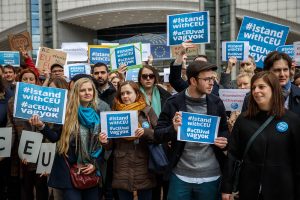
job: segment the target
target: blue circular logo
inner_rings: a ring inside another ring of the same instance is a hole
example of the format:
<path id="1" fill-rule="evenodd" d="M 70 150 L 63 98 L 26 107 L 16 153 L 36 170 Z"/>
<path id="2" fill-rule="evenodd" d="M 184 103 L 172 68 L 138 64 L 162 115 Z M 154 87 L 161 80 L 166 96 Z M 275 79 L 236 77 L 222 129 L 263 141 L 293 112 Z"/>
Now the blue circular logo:
<path id="1" fill-rule="evenodd" d="M 142 128 L 150 128 L 150 126 L 148 122 L 146 121 L 145 120 L 142 124 Z"/>
<path id="2" fill-rule="evenodd" d="M 282 132 L 280 133 L 287 131 L 288 128 L 288 124 L 285 122 L 281 122 L 277 123 L 276 127 L 277 131 Z"/>
<path id="3" fill-rule="evenodd" d="M 237 109 L 238 107 L 238 103 L 231 103 L 231 108 L 233 109 Z"/>

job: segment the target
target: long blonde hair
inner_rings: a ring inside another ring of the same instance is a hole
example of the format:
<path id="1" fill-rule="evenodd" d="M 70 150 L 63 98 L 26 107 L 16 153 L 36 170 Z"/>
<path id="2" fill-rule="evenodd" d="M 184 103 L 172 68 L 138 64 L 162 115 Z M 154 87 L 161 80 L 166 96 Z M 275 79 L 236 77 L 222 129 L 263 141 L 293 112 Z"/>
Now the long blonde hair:
<path id="1" fill-rule="evenodd" d="M 91 83 L 92 85 L 94 94 L 93 95 L 93 99 L 90 103 L 90 107 L 95 108 L 93 109 L 97 110 L 97 97 L 98 99 L 97 91 L 94 84 L 92 80 L 88 78 L 82 78 L 75 82 L 74 86 L 70 92 L 66 110 L 66 116 L 65 123 L 63 127 L 61 137 L 58 143 L 58 153 L 66 155 L 68 151 L 69 147 L 70 137 L 72 135 L 74 135 L 77 142 L 77 137 L 79 133 L 79 128 L 80 128 L 79 124 L 78 115 L 78 109 L 80 105 L 80 101 L 79 94 L 81 88 L 83 84 L 87 83 Z"/>

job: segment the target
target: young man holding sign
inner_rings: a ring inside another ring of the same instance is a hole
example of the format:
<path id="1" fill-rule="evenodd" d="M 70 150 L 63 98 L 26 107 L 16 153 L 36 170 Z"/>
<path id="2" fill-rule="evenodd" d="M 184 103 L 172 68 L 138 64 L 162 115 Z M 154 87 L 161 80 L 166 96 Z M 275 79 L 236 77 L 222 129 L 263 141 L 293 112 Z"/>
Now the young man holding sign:
<path id="1" fill-rule="evenodd" d="M 222 101 L 216 96 L 211 93 L 214 84 L 213 71 L 218 68 L 210 63 L 199 61 L 194 61 L 187 67 L 188 88 L 181 92 L 169 98 L 165 104 L 163 110 L 160 115 L 155 131 L 155 136 L 158 141 L 163 142 L 172 141 L 171 148 L 173 153 L 170 159 L 170 182 L 168 200 L 183 199 L 187 200 L 192 199 L 214 200 L 217 199 L 222 166 L 225 156 L 222 151 L 224 150 L 227 144 L 227 138 L 228 130 L 226 120 L 225 108 Z M 213 144 L 188 142 L 178 141 L 178 129 L 187 122 L 182 121 L 182 117 L 179 111 L 216 116 L 220 117 L 220 124 L 217 131 L 218 135 L 215 139 Z"/>

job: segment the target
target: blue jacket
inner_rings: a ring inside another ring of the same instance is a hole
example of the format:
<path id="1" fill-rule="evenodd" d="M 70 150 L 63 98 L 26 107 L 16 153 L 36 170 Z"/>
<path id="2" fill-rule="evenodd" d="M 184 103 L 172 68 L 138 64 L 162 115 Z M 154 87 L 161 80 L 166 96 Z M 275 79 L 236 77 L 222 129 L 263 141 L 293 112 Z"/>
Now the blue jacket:
<path id="1" fill-rule="evenodd" d="M 171 141 L 171 154 L 169 157 L 170 165 L 169 174 L 172 169 L 176 166 L 181 156 L 185 146 L 185 142 L 181 141 L 177 141 L 177 134 L 174 128 L 172 120 L 176 112 L 181 111 L 188 111 L 185 102 L 185 90 L 172 96 L 167 100 L 161 113 L 159 117 L 157 126 L 155 128 L 154 132 L 154 136 L 157 141 L 161 143 Z M 218 137 L 228 137 L 228 129 L 226 116 L 225 109 L 224 105 L 220 98 L 212 94 L 208 94 L 210 95 L 206 95 L 207 107 L 207 114 L 221 117 L 219 128 Z M 212 145 L 216 156 L 222 169 L 225 159 L 225 155 L 222 150 L 214 145 Z"/>

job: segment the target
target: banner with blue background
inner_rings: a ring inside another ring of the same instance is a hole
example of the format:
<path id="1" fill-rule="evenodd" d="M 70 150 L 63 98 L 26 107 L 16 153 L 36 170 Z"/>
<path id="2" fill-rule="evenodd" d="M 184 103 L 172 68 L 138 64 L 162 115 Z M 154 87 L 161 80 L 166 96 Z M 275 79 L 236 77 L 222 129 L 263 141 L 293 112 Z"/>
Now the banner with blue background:
<path id="1" fill-rule="evenodd" d="M 71 64 L 65 65 L 64 70 L 64 72 L 65 76 L 69 78 L 70 79 L 74 77 L 75 75 L 80 74 L 91 74 L 91 68 L 89 64 L 85 63 L 77 63 L 75 64 Z"/>
<path id="2" fill-rule="evenodd" d="M 249 42 L 243 42 L 231 41 L 229 42 L 222 42 L 222 61 L 228 61 L 230 57 L 236 57 L 238 61 L 239 60 L 242 61 L 247 59 L 249 54 Z"/>
<path id="3" fill-rule="evenodd" d="M 282 52 L 288 54 L 293 60 L 295 56 L 294 45 L 285 45 L 281 46 L 277 47 L 277 48 L 276 50 L 280 52 Z"/>
<path id="4" fill-rule="evenodd" d="M 126 73 L 126 81 L 131 81 L 138 82 L 138 74 L 140 69 L 129 69 Z"/>
<path id="5" fill-rule="evenodd" d="M 48 87 L 44 87 L 40 86 L 21 82 L 17 82 L 16 89 L 15 99 L 14 104 L 14 117 L 20 118 L 27 119 L 31 118 L 33 114 L 39 115 L 41 121 L 46 122 L 58 124 L 64 124 L 66 107 L 67 95 L 67 90 L 56 88 Z"/>
<path id="6" fill-rule="evenodd" d="M 178 45 L 187 40 L 192 40 L 193 44 L 202 43 L 209 43 L 210 41 L 210 23 L 209 12 L 207 11 L 202 11 L 204 12 L 183 13 L 185 14 L 168 15 L 167 18 L 167 42 L 168 46 L 174 45 Z"/>
<path id="7" fill-rule="evenodd" d="M 99 62 L 101 62 L 107 65 L 110 65 L 110 51 L 109 47 L 100 45 L 89 45 L 89 56 L 90 64 L 94 65 L 95 64 Z"/>
<path id="8" fill-rule="evenodd" d="M 113 70 L 117 70 L 119 66 L 123 64 L 127 66 L 127 69 L 137 68 L 141 68 L 142 66 L 142 44 L 140 43 L 133 43 L 135 44 L 131 44 L 121 45 L 116 47 L 110 48 L 110 52 L 111 68 Z"/>
<path id="9" fill-rule="evenodd" d="M 263 68 L 263 62 L 267 54 L 272 51 L 276 50 L 276 47 L 284 45 L 286 41 L 289 31 L 289 27 L 279 24 L 250 17 L 245 16 L 243 20 L 237 37 L 237 41 L 249 41 L 250 47 L 250 54 L 255 60 L 257 67 Z"/>
<path id="10" fill-rule="evenodd" d="M 219 126 L 220 121 L 220 117 L 207 115 L 193 113 L 185 112 L 180 112 L 182 115 L 182 124 L 183 125 L 178 128 L 178 132 L 177 139 L 181 141 L 195 142 L 202 143 L 206 143 L 213 144 L 216 137 L 217 137 Z"/>
<path id="11" fill-rule="evenodd" d="M 20 65 L 20 55 L 18 51 L 0 51 L 0 65 L 11 65 L 15 67 L 19 67 Z"/>
<path id="12" fill-rule="evenodd" d="M 113 111 L 109 112 L 102 112 L 100 113 L 101 119 L 101 132 L 105 132 L 107 134 L 108 138 L 115 138 L 130 137 L 134 137 L 135 133 L 135 131 L 138 127 L 138 118 L 137 111 Z"/>
<path id="13" fill-rule="evenodd" d="M 154 59 L 158 60 L 161 59 L 170 59 L 171 56 L 170 47 L 165 45 L 151 45 L 151 53 Z"/>

